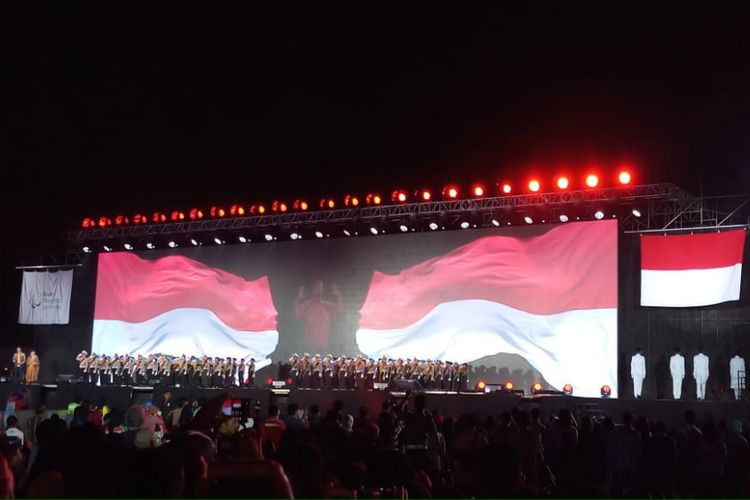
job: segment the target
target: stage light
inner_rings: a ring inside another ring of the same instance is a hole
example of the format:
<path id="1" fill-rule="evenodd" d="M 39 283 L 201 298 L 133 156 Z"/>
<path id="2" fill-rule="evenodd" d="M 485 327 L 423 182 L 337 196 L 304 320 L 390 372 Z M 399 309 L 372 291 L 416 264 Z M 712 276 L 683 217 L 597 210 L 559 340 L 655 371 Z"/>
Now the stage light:
<path id="1" fill-rule="evenodd" d="M 234 204 L 230 206 L 229 213 L 231 217 L 239 216 L 244 214 L 244 208 L 239 205 L 235 204 Z"/>
<path id="2" fill-rule="evenodd" d="M 210 216 L 213 218 L 220 218 L 225 216 L 226 214 L 225 210 L 222 207 L 212 206 L 209 212 Z"/>
<path id="3" fill-rule="evenodd" d="M 642 215 L 642 213 L 637 209 L 633 209 L 632 212 L 632 214 L 636 217 L 640 218 Z"/>
<path id="4" fill-rule="evenodd" d="M 590 187 L 588 188 L 593 188 L 597 187 L 599 183 L 599 179 L 597 175 L 594 174 L 590 174 L 586 176 L 585 180 L 586 186 Z"/>
<path id="5" fill-rule="evenodd" d="M 121 215 L 117 215 L 115 218 L 114 223 L 116 225 L 121 225 L 124 223 L 125 219 L 125 217 Z"/>
<path id="6" fill-rule="evenodd" d="M 428 227 L 429 227 L 430 230 L 434 231 L 438 229 L 439 227 L 437 223 L 433 222 L 431 222 Z"/>
<path id="7" fill-rule="evenodd" d="M 480 380 L 476 383 L 475 388 L 475 390 L 479 392 L 485 392 L 485 390 L 487 386 L 486 382 L 482 380 Z"/>
<path id="8" fill-rule="evenodd" d="M 263 204 L 259 204 L 257 207 L 257 213 L 263 215 L 261 214 L 265 214 L 266 210 L 265 206 Z"/>
<path id="9" fill-rule="evenodd" d="M 541 186 L 539 181 L 535 179 L 532 179 L 528 184 L 528 188 L 530 192 L 537 192 L 540 190 Z"/>
<path id="10" fill-rule="evenodd" d="M 448 185 L 444 187 L 442 192 L 443 198 L 448 199 L 455 199 L 459 197 L 460 191 L 458 187 L 454 185 Z"/>
<path id="11" fill-rule="evenodd" d="M 299 200 L 299 199 L 294 201 L 293 206 L 293 210 L 298 211 L 307 211 L 309 208 L 309 204 L 304 200 Z"/>
<path id="12" fill-rule="evenodd" d="M 287 212 L 288 208 L 286 203 L 282 201 L 274 201 L 271 208 L 273 213 L 277 213 L 278 212 L 283 213 Z"/>
<path id="13" fill-rule="evenodd" d="M 86 253 L 91 253 L 91 251 L 90 247 L 86 246 L 85 245 L 82 249 L 83 252 Z"/>
<path id="14" fill-rule="evenodd" d="M 533 224 L 533 219 L 529 216 L 525 216 L 524 218 L 524 222 L 527 224 Z"/>
<path id="15" fill-rule="evenodd" d="M 315 235 L 316 238 L 321 239 L 324 237 L 323 233 L 320 231 L 315 231 L 314 235 Z"/>
<path id="16" fill-rule="evenodd" d="M 570 384 L 565 384 L 563 387 L 563 394 L 569 396 L 573 394 L 573 386 Z"/>
<path id="17" fill-rule="evenodd" d="M 409 229 L 407 225 L 401 224 L 399 227 L 400 231 L 403 232 L 408 232 Z"/>
<path id="18" fill-rule="evenodd" d="M 358 207 L 360 203 L 359 198 L 355 196 L 351 195 L 346 195 L 344 199 L 344 205 L 348 207 Z"/>
<path id="19" fill-rule="evenodd" d="M 611 395 L 611 387 L 607 385 L 605 385 L 601 387 L 601 394 L 602 398 L 609 398 Z"/>
<path id="20" fill-rule="evenodd" d="M 543 389 L 543 387 L 541 383 L 537 382 L 532 385 L 531 390 L 532 394 L 536 395 L 536 394 L 540 393 Z"/>
<path id="21" fill-rule="evenodd" d="M 264 239 L 269 242 L 274 240 L 274 236 L 269 233 L 267 233 L 264 235 Z"/>
<path id="22" fill-rule="evenodd" d="M 322 199 L 321 198 L 319 205 L 321 209 L 334 209 L 336 205 L 336 203 L 334 199 L 330 198 L 326 199 L 326 198 Z"/>
<path id="23" fill-rule="evenodd" d="M 192 208 L 189 213 L 189 216 L 190 220 L 197 220 L 202 219 L 204 215 L 203 214 L 202 210 L 201 210 L 197 208 Z"/>
<path id="24" fill-rule="evenodd" d="M 470 227 L 470 223 L 467 221 L 462 221 L 460 225 L 461 229 L 468 229 Z"/>
<path id="25" fill-rule="evenodd" d="M 504 391 L 507 392 L 513 392 L 514 389 L 514 385 L 512 381 L 507 381 L 503 386 Z"/>
<path id="26" fill-rule="evenodd" d="M 485 193 L 485 189 L 484 185 L 480 184 L 474 184 L 471 189 L 472 194 L 474 197 L 481 198 Z"/>
<path id="27" fill-rule="evenodd" d="M 147 216 L 140 214 L 136 214 L 133 218 L 133 223 L 137 225 L 140 224 L 147 224 L 148 220 Z"/>
<path id="28" fill-rule="evenodd" d="M 199 243 L 196 239 L 192 238 L 191 237 L 190 242 L 193 246 L 198 246 L 199 244 Z"/>
<path id="29" fill-rule="evenodd" d="M 290 235 L 290 239 L 295 240 L 295 241 L 299 239 L 300 239 L 300 234 L 296 232 L 292 232 Z"/>
<path id="30" fill-rule="evenodd" d="M 407 193 L 405 191 L 401 190 L 394 190 L 391 196 L 391 201 L 395 203 L 403 203 L 407 201 L 408 197 Z"/>
<path id="31" fill-rule="evenodd" d="M 370 193 L 366 195 L 365 201 L 367 205 L 380 205 L 382 202 L 382 197 L 378 194 Z"/>
<path id="32" fill-rule="evenodd" d="M 111 252 L 112 249 L 108 246 L 107 245 L 103 245 L 103 249 L 107 252 Z"/>
<path id="33" fill-rule="evenodd" d="M 146 245 L 147 249 L 151 250 L 155 248 L 155 245 L 151 242 L 147 242 Z"/>
<path id="34" fill-rule="evenodd" d="M 343 232 L 343 234 L 347 236 L 347 237 L 351 236 L 351 232 L 347 229 L 344 229 Z"/>
<path id="35" fill-rule="evenodd" d="M 129 251 L 133 250 L 133 246 L 129 243 L 126 243 L 123 245 L 124 249 Z"/>
<path id="36" fill-rule="evenodd" d="M 496 219 L 492 219 L 491 221 L 492 225 L 496 227 L 500 227 L 500 222 Z"/>
<path id="37" fill-rule="evenodd" d="M 370 233 L 374 235 L 378 235 L 379 233 L 378 229 L 375 227 L 370 227 L 369 229 Z"/>
<path id="38" fill-rule="evenodd" d="M 600 220 L 604 218 L 604 212 L 600 210 L 598 210 L 594 213 L 594 217 L 598 220 Z"/>
<path id="39" fill-rule="evenodd" d="M 629 185 L 631 182 L 632 178 L 630 172 L 626 170 L 623 170 L 619 172 L 618 177 L 618 182 L 622 185 Z"/>
<path id="40" fill-rule="evenodd" d="M 503 194 L 510 194 L 512 191 L 512 187 L 510 183 L 505 182 L 501 184 L 501 189 L 500 189 Z"/>
<path id="41" fill-rule="evenodd" d="M 241 235 L 241 236 L 238 237 L 238 241 L 241 243 L 247 243 L 247 239 L 246 237 Z"/>
<path id="42" fill-rule="evenodd" d="M 89 218 L 84 218 L 81 224 L 82 228 L 87 229 L 95 226 L 95 224 L 93 220 Z"/>
<path id="43" fill-rule="evenodd" d="M 556 182 L 557 188 L 563 190 L 568 189 L 569 185 L 570 185 L 569 180 L 567 177 L 563 176 L 557 178 Z"/>
<path id="44" fill-rule="evenodd" d="M 222 243 L 223 243 L 221 239 L 217 237 L 215 237 L 213 241 L 218 245 L 222 245 Z"/>
<path id="45" fill-rule="evenodd" d="M 169 241 L 168 244 L 169 247 L 171 248 L 175 248 L 179 245 L 174 241 Z"/>
<path id="46" fill-rule="evenodd" d="M 428 189 L 422 189 L 419 193 L 418 195 L 419 199 L 425 202 L 429 202 L 432 198 L 432 194 L 430 190 Z"/>
<path id="47" fill-rule="evenodd" d="M 101 229 L 107 226 L 111 226 L 112 224 L 111 220 L 106 217 L 100 217 L 98 221 L 98 225 Z"/>
<path id="48" fill-rule="evenodd" d="M 560 222 L 564 223 L 569 221 L 569 217 L 565 214 L 560 214 L 559 217 Z"/>

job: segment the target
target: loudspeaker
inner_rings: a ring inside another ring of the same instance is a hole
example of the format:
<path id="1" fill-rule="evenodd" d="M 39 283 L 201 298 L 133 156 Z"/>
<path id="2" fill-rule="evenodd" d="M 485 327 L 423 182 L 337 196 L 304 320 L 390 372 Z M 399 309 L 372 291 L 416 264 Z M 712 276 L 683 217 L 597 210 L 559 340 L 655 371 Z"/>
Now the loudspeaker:
<path id="1" fill-rule="evenodd" d="M 418 380 L 400 379 L 393 379 L 388 384 L 388 390 L 392 392 L 420 392 L 424 390 Z"/>

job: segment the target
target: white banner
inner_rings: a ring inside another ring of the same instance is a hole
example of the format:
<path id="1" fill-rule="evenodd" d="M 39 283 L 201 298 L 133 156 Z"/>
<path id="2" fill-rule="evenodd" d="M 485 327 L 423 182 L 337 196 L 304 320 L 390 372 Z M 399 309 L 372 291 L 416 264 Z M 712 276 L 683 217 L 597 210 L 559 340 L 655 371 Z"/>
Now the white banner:
<path id="1" fill-rule="evenodd" d="M 73 270 L 68 271 L 46 272 L 24 272 L 21 294 L 18 322 L 22 324 L 68 324 L 73 275 Z"/>

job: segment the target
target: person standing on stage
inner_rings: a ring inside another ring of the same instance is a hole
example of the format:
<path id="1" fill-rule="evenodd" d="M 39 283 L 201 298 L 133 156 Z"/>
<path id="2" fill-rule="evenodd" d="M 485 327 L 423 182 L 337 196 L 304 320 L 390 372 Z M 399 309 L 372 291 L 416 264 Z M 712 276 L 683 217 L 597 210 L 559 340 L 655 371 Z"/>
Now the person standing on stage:
<path id="1" fill-rule="evenodd" d="M 36 383 L 38 379 L 39 368 L 40 366 L 40 362 L 39 358 L 34 350 L 32 350 L 29 356 L 27 361 L 26 376 L 26 383 Z"/>
<path id="2" fill-rule="evenodd" d="M 643 382 L 646 375 L 646 367 L 645 358 L 641 353 L 641 349 L 638 347 L 635 354 L 631 357 L 631 376 L 633 380 L 634 398 L 639 398 L 641 397 Z"/>
<path id="3" fill-rule="evenodd" d="M 685 359 L 680 353 L 680 348 L 675 348 L 675 354 L 670 357 L 670 370 L 672 379 L 673 391 L 673 396 L 675 400 L 679 400 L 681 396 L 682 387 L 685 376 Z"/>
<path id="4" fill-rule="evenodd" d="M 693 359 L 693 375 L 696 382 L 696 397 L 700 400 L 705 400 L 705 392 L 707 380 L 709 377 L 709 357 L 703 352 L 703 348 L 699 347 L 698 354 L 695 355 Z"/>
<path id="5" fill-rule="evenodd" d="M 77 355 L 75 359 L 78 365 L 80 375 L 83 379 L 86 375 L 86 367 L 88 363 L 85 363 L 88 357 L 88 352 L 84 350 Z"/>
<path id="6" fill-rule="evenodd" d="M 23 381 L 24 377 L 24 371 L 26 363 L 26 356 L 23 352 L 20 346 L 16 348 L 16 350 L 12 358 L 13 366 L 13 370 L 12 374 L 14 379 L 19 381 Z"/>
<path id="7" fill-rule="evenodd" d="M 734 393 L 735 400 L 740 400 L 742 391 L 745 387 L 745 360 L 741 356 L 738 350 L 730 361 L 730 386 Z"/>
<path id="8" fill-rule="evenodd" d="M 330 285 L 329 292 L 331 300 L 326 299 L 324 286 L 322 280 L 316 280 L 313 284 L 310 294 L 306 298 L 304 287 L 300 287 L 295 304 L 295 317 L 303 322 L 304 345 L 308 350 L 318 351 L 329 348 L 329 337 L 331 324 L 335 316 L 343 310 L 343 304 L 340 292 L 335 284 Z"/>
<path id="9" fill-rule="evenodd" d="M 251 358 L 249 362 L 246 365 L 246 380 L 245 382 L 248 387 L 253 387 L 254 385 L 256 367 L 255 366 L 255 359 Z"/>

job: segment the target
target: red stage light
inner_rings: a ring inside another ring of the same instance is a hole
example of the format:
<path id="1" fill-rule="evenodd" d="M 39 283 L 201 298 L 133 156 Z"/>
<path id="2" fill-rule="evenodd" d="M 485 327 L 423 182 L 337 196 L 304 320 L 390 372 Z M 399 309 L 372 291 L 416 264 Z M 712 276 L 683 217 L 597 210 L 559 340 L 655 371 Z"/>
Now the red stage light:
<path id="1" fill-rule="evenodd" d="M 334 209 L 336 204 L 334 199 L 327 199 L 325 198 L 320 200 L 320 208 L 325 209 Z"/>
<path id="2" fill-rule="evenodd" d="M 543 387 L 541 383 L 540 383 L 537 382 L 532 385 L 532 394 L 536 394 L 542 391 L 543 389 Z"/>
<path id="3" fill-rule="evenodd" d="M 529 191 L 533 192 L 537 192 L 539 191 L 541 186 L 539 181 L 535 179 L 531 179 L 533 180 L 529 181 L 528 186 Z"/>
<path id="4" fill-rule="evenodd" d="M 568 178 L 564 176 L 562 176 L 557 178 L 556 183 L 557 187 L 562 190 L 568 189 L 570 183 Z"/>
<path id="5" fill-rule="evenodd" d="M 210 216 L 213 218 L 220 218 L 225 216 L 226 215 L 226 211 L 221 207 L 212 206 L 210 210 Z"/>
<path id="6" fill-rule="evenodd" d="M 264 205 L 263 204 L 259 204 L 257 207 L 257 210 L 258 214 L 264 214 L 266 211 L 266 209 Z"/>
<path id="7" fill-rule="evenodd" d="M 121 225 L 126 222 L 125 221 L 126 218 L 122 215 L 117 215 L 114 221 L 115 225 Z"/>
<path id="8" fill-rule="evenodd" d="M 504 390 L 508 392 L 509 392 L 513 391 L 514 387 L 514 385 L 512 381 L 507 381 L 504 385 Z"/>
<path id="9" fill-rule="evenodd" d="M 501 185 L 501 192 L 504 194 L 510 194 L 512 191 L 512 187 L 510 183 L 509 183 L 506 182 Z"/>
<path id="10" fill-rule="evenodd" d="M 421 201 L 427 202 L 431 201 L 432 195 L 431 191 L 428 189 L 421 189 L 423 190 L 419 191 L 418 196 Z"/>
<path id="11" fill-rule="evenodd" d="M 379 205 L 382 203 L 382 199 L 380 195 L 378 194 L 370 193 L 366 195 L 365 202 L 368 205 Z"/>
<path id="12" fill-rule="evenodd" d="M 407 201 L 408 197 L 408 196 L 405 191 L 399 190 L 394 190 L 391 196 L 391 200 L 396 203 L 403 203 Z"/>
<path id="13" fill-rule="evenodd" d="M 444 187 L 442 194 L 444 198 L 449 199 L 455 199 L 459 197 L 460 193 L 460 191 L 458 187 L 454 185 L 448 185 Z"/>
<path id="14" fill-rule="evenodd" d="M 177 221 L 184 220 L 185 216 L 183 212 L 177 211 L 173 211 L 171 215 L 171 220 L 173 221 Z"/>
<path id="15" fill-rule="evenodd" d="M 95 221 L 89 218 L 84 218 L 82 222 L 82 228 L 86 229 L 95 227 L 96 223 L 95 225 Z"/>
<path id="16" fill-rule="evenodd" d="M 139 224 L 147 222 L 145 216 L 143 216 L 140 214 L 135 214 L 133 218 L 133 223 L 135 224 Z"/>
<path id="17" fill-rule="evenodd" d="M 358 207 L 360 203 L 360 202 L 357 196 L 351 195 L 346 195 L 344 199 L 344 205 L 348 207 Z"/>
<path id="18" fill-rule="evenodd" d="M 594 188 L 598 186 L 599 182 L 599 177 L 595 174 L 590 174 L 586 176 L 585 181 L 586 185 L 590 188 Z"/>
<path id="19" fill-rule="evenodd" d="M 563 393 L 566 395 L 572 395 L 573 393 L 573 386 L 570 384 L 565 384 L 563 387 Z"/>
<path id="20" fill-rule="evenodd" d="M 472 192 L 473 196 L 478 198 L 484 196 L 485 192 L 485 187 L 481 184 L 476 184 L 472 186 Z"/>
<path id="21" fill-rule="evenodd" d="M 298 211 L 304 211 L 308 210 L 309 206 L 306 200 L 296 200 L 293 204 L 293 210 Z"/>
<path id="22" fill-rule="evenodd" d="M 155 223 L 161 223 L 166 222 L 167 218 L 166 214 L 164 214 L 159 212 L 155 212 L 152 217 L 152 221 Z"/>
<path id="23" fill-rule="evenodd" d="M 601 389 L 601 396 L 604 397 L 609 397 L 611 394 L 611 387 L 607 385 L 603 385 Z"/>
<path id="24" fill-rule="evenodd" d="M 285 202 L 281 201 L 274 201 L 272 204 L 272 212 L 278 212 L 285 213 L 288 209 L 287 205 Z"/>
<path id="25" fill-rule="evenodd" d="M 189 216 L 190 220 L 198 220 L 203 218 L 203 211 L 197 208 L 192 208 L 189 213 Z"/>
<path id="26" fill-rule="evenodd" d="M 623 170 L 619 172 L 618 177 L 618 182 L 622 185 L 628 185 L 631 183 L 632 177 L 629 171 L 625 170 Z"/>
<path id="27" fill-rule="evenodd" d="M 482 380 L 479 380 L 476 385 L 476 390 L 484 392 L 483 391 L 485 390 L 486 386 L 486 382 Z"/>

